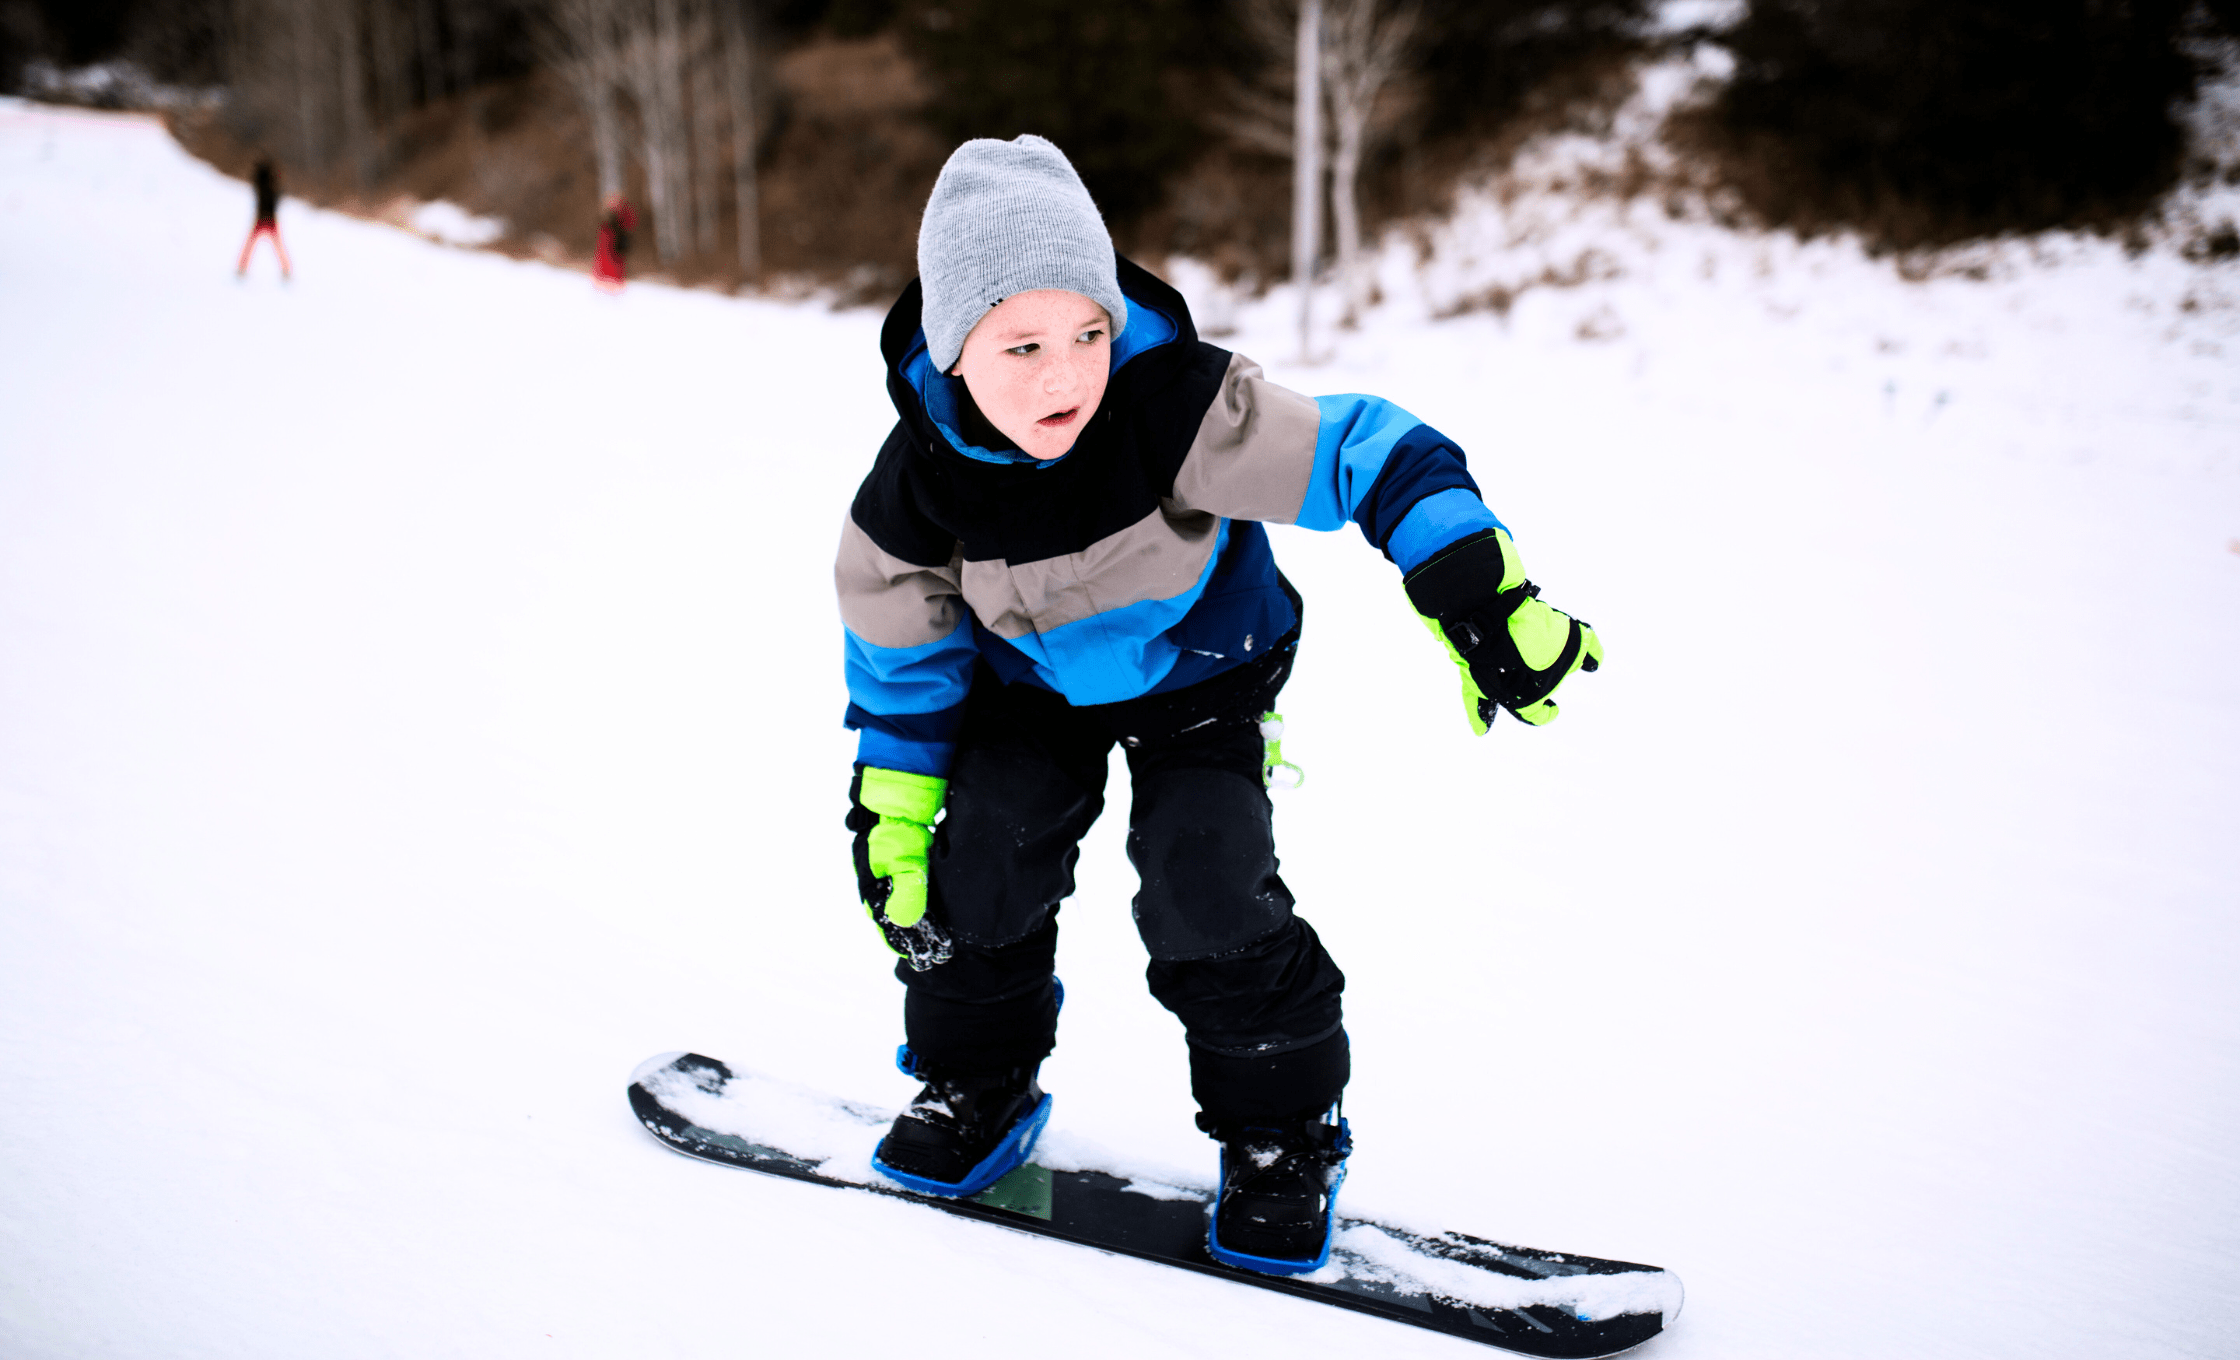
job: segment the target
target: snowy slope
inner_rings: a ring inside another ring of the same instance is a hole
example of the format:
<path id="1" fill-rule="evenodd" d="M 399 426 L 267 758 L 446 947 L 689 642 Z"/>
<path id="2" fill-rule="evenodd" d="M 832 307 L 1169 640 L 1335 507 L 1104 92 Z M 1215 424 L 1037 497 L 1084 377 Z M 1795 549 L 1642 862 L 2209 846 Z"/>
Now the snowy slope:
<path id="1" fill-rule="evenodd" d="M 871 315 L 641 287 L 604 299 L 581 278 L 286 205 L 296 282 L 231 278 L 249 195 L 178 152 L 151 122 L 0 103 L 0 1168 L 0 1353 L 10 1357 L 944 1355 L 1478 1354 L 1456 1342 L 912 1210 L 700 1166 L 662 1152 L 631 1123 L 620 1089 L 640 1058 L 688 1046 L 855 1098 L 898 1102 L 899 991 L 850 893 L 830 549 L 846 499 L 887 424 Z M 2240 835 L 2240 270 L 2060 242 L 1988 279 L 1909 284 L 1851 252 L 1604 219 L 1617 277 L 1441 323 L 1427 314 L 1518 264 L 1482 213 L 1420 285 L 1386 260 L 1388 305 L 1324 367 L 1290 368 L 1283 295 L 1240 307 L 1233 344 L 1299 388 L 1384 392 L 1458 439 L 1551 598 L 1596 623 L 1611 654 L 1550 729 L 1468 738 L 1447 668 L 1358 534 L 1279 533 L 1278 554 L 1312 603 L 1285 749 L 1311 776 L 1278 804 L 1287 879 L 1349 973 L 1355 1209 L 1674 1268 L 1691 1298 L 1658 1358 L 2229 1355 L 2240 1320 Z M 1202 1177 L 1177 1027 L 1144 994 L 1115 814 L 1088 844 L 1059 959 L 1068 986 L 1053 1136 Z"/>

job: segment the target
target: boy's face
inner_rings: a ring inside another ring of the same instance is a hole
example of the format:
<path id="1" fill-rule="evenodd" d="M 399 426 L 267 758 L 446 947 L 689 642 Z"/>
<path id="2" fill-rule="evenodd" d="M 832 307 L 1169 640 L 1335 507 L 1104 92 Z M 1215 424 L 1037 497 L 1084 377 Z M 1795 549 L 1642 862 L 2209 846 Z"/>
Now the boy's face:
<path id="1" fill-rule="evenodd" d="M 1041 461 L 1066 455 L 1101 403 L 1110 373 L 1111 320 L 1100 305 L 1078 294 L 1060 290 L 1038 290 L 1013 295 L 989 311 L 967 336 L 952 375 L 962 378 L 983 415 L 1024 452 Z"/>

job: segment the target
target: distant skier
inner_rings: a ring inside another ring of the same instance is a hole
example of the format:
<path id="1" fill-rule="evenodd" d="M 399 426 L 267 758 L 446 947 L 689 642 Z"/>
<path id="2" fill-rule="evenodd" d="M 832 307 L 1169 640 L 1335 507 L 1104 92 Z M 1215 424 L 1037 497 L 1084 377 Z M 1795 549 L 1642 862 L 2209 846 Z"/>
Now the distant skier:
<path id="1" fill-rule="evenodd" d="M 634 211 L 621 193 L 608 195 L 598 233 L 594 278 L 596 285 L 607 292 L 620 292 L 625 280 L 626 260 L 637 224 Z"/>
<path id="2" fill-rule="evenodd" d="M 897 1182 L 934 1196 L 972 1195 L 1026 1159 L 1050 1108 L 1036 1074 L 1054 1045 L 1061 995 L 1053 974 L 1059 903 L 1072 892 L 1078 843 L 1102 809 L 1109 752 L 1123 748 L 1134 790 L 1126 847 L 1142 883 L 1133 905 L 1153 995 L 1184 1024 L 1198 1126 L 1221 1142 L 1221 1179 L 1208 1248 L 1223 1263 L 1278 1275 L 1308 1272 L 1328 1261 L 1335 1195 L 1352 1142 L 1338 1102 L 1351 1070 L 1340 1000 L 1345 980 L 1278 874 L 1267 785 L 1279 760 L 1271 709 L 1294 664 L 1303 602 L 1272 559 L 1266 521 L 1334 531 L 1350 522 L 1402 572 L 1407 599 L 1460 670 L 1468 722 L 1482 735 L 1500 708 L 1535 726 L 1555 718 L 1554 691 L 1575 669 L 1596 670 L 1603 650 L 1592 628 L 1538 600 L 1507 530 L 1482 501 L 1456 445 L 1403 409 L 1372 395 L 1308 397 L 1269 383 L 1257 364 L 1199 340 L 1182 296 L 1116 253 L 1095 203 L 1060 149 L 1032 135 L 964 143 L 942 169 L 920 223 L 917 280 L 894 305 L 882 332 L 888 391 L 900 415 L 843 523 L 836 570 L 852 728 L 860 730 L 849 817 L 860 896 L 900 962 L 908 1070 L 926 1084 L 879 1145 L 874 1165 Z M 1482 839 L 1504 814 L 1499 787 L 1469 805 L 1424 807 L 1428 850 L 1357 846 L 1360 854 L 1444 854 L 1459 893 L 1476 898 L 1492 868 Z M 1384 900 L 1358 905 L 1431 947 L 1477 948 L 1469 919 Z"/>
<path id="3" fill-rule="evenodd" d="M 256 161 L 252 176 L 256 203 L 256 217 L 254 225 L 241 253 L 237 267 L 237 277 L 245 275 L 256 243 L 260 238 L 269 237 L 280 262 L 284 280 L 292 277 L 289 259 L 279 234 L 276 217 L 280 196 L 276 172 L 269 158 Z"/>

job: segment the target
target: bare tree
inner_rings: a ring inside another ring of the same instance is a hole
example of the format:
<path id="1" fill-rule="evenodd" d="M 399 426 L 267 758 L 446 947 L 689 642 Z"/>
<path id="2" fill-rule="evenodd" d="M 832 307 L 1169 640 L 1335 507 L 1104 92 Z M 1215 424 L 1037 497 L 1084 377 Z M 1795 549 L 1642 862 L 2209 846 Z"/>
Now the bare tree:
<path id="1" fill-rule="evenodd" d="M 492 26 L 488 0 L 438 0 L 448 35 L 449 83 L 454 94 L 465 94 L 474 88 L 476 57 L 486 30 Z"/>
<path id="2" fill-rule="evenodd" d="M 414 31 L 425 97 L 432 100 L 443 96 L 447 90 L 442 43 L 437 21 L 437 0 L 414 0 Z"/>
<path id="3" fill-rule="evenodd" d="M 601 202 L 624 189 L 625 133 L 615 95 L 622 80 L 621 57 L 618 41 L 619 0 L 551 0 L 541 25 L 535 32 L 541 58 L 567 82 L 590 121 Z"/>
<path id="4" fill-rule="evenodd" d="M 685 0 L 653 0 L 655 46 L 662 56 L 657 66 L 660 131 L 666 144 L 664 162 L 670 180 L 669 195 L 672 216 L 667 245 L 661 252 L 664 260 L 680 259 L 689 252 L 688 228 L 693 217 L 696 185 L 692 162 L 692 145 L 688 130 L 685 80 L 686 48 Z M 658 241 L 662 224 L 657 217 L 656 228 Z"/>
<path id="5" fill-rule="evenodd" d="M 750 280 L 760 275 L 759 197 L 756 162 L 759 141 L 753 75 L 755 48 L 750 16 L 742 3 L 735 2 L 720 5 L 724 19 L 723 32 L 731 122 L 732 168 L 737 216 L 736 237 L 740 267 Z"/>
<path id="6" fill-rule="evenodd" d="M 1236 12 L 1245 35 L 1267 63 L 1257 79 L 1248 83 L 1225 74 L 1219 78 L 1226 87 L 1215 121 L 1233 140 L 1257 152 L 1288 160 L 1294 154 L 1296 16 L 1296 0 L 1240 0 Z"/>
<path id="7" fill-rule="evenodd" d="M 337 119 L 332 0 L 237 0 L 229 9 L 225 46 L 226 78 L 260 132 L 264 145 L 294 171 L 310 173 L 325 167 L 337 144 L 332 131 Z"/>
<path id="8" fill-rule="evenodd" d="M 325 0 L 323 18 L 333 25 L 331 80 L 339 108 L 344 150 L 350 168 L 353 187 L 362 192 L 370 187 L 374 174 L 374 120 L 368 101 L 362 7 L 355 0 Z"/>
<path id="9" fill-rule="evenodd" d="M 717 184 L 722 172 L 721 142 L 728 104 L 722 93 L 724 53 L 719 44 L 716 13 L 703 11 L 692 16 L 685 37 L 691 92 L 694 165 L 700 182 L 694 192 L 695 247 L 700 254 L 712 254 L 719 246 L 721 194 Z"/>
<path id="10" fill-rule="evenodd" d="M 1245 31 L 1269 63 L 1257 84 L 1231 86 L 1224 129 L 1243 146 L 1292 160 L 1294 183 L 1291 240 L 1291 277 L 1299 292 L 1299 354 L 1302 361 L 1313 361 L 1312 314 L 1316 270 L 1320 261 L 1326 131 L 1322 119 L 1323 32 L 1321 0 L 1243 0 L 1238 12 Z"/>
<path id="11" fill-rule="evenodd" d="M 644 171 L 647 201 L 656 247 L 663 261 L 674 254 L 669 232 L 672 203 L 668 140 L 662 135 L 660 63 L 661 55 L 652 33 L 633 20 L 643 17 L 638 4 L 629 5 L 631 11 L 617 38 L 620 75 L 637 113 L 637 152 Z"/>
<path id="12" fill-rule="evenodd" d="M 1366 305 L 1370 281 L 1363 261 L 1359 181 L 1362 164 L 1375 145 L 1402 124 L 1415 106 L 1406 67 L 1425 23 L 1421 0 L 1319 0 L 1318 74 L 1325 120 L 1313 149 L 1322 163 L 1301 169 L 1298 163 L 1305 100 L 1299 74 L 1304 56 L 1302 41 L 1309 19 L 1303 0 L 1238 0 L 1237 18 L 1267 64 L 1251 82 L 1229 80 L 1216 121 L 1235 144 L 1295 162 L 1293 278 L 1302 280 L 1302 354 L 1309 351 L 1313 271 L 1300 260 L 1306 254 L 1319 263 L 1322 221 L 1306 209 L 1307 195 L 1320 193 L 1316 178 L 1326 178 L 1343 302 L 1342 324 L 1352 326 Z"/>
<path id="13" fill-rule="evenodd" d="M 214 6 L 217 16 L 219 75 L 225 84 L 238 91 L 256 78 L 258 49 L 251 35 L 255 7 L 245 0 L 219 0 Z"/>
<path id="14" fill-rule="evenodd" d="M 375 123 L 385 133 L 392 132 L 413 106 L 412 83 L 413 52 L 409 0 L 368 0 L 368 33 L 373 81 Z M 382 147 L 379 159 L 387 161 L 387 147 Z"/>
<path id="15" fill-rule="evenodd" d="M 311 0 L 279 0 L 275 5 L 289 30 L 294 61 L 279 63 L 293 98 L 298 123 L 299 155 L 303 163 L 313 166 L 324 165 L 327 154 L 324 109 L 319 98 L 319 74 L 326 64 L 319 60 L 321 46 Z"/>
<path id="16" fill-rule="evenodd" d="M 622 77 L 637 111 L 641 160 L 645 170 L 654 241 L 659 258 L 666 264 L 681 258 L 686 248 L 685 228 L 690 218 L 691 190 L 682 85 L 676 68 L 681 46 L 677 0 L 622 0 L 617 9 L 622 19 L 620 45 Z"/>
<path id="17" fill-rule="evenodd" d="M 1301 362 L 1312 362 L 1312 305 L 1315 268 L 1319 259 L 1322 194 L 1321 61 L 1321 0 L 1301 0 L 1296 35 L 1294 129 L 1294 189 L 1292 235 L 1292 275 L 1299 292 L 1298 329 Z"/>
<path id="18" fill-rule="evenodd" d="M 639 161 L 644 167 L 653 241 L 663 263 L 711 254 L 721 247 L 722 207 L 727 192 L 737 200 L 740 267 L 751 276 L 760 270 L 757 193 L 755 173 L 756 128 L 753 37 L 745 0 L 547 0 L 546 21 L 539 32 L 540 58 L 567 79 L 592 121 L 602 196 L 620 190 L 632 131 L 619 98 L 626 91 Z"/>
<path id="19" fill-rule="evenodd" d="M 1367 305 L 1367 276 L 1362 266 L 1358 178 L 1366 140 L 1385 88 L 1403 68 L 1422 18 L 1416 0 L 1329 0 L 1321 59 L 1334 131 L 1330 194 L 1336 234 L 1338 276 L 1343 302 L 1342 324 L 1351 328 Z"/>
<path id="20" fill-rule="evenodd" d="M 238 96 L 240 112 L 307 181 L 340 172 L 340 183 L 372 191 L 391 154 L 390 137 L 420 100 L 473 92 L 477 34 L 490 35 L 506 12 L 527 18 L 537 63 L 564 78 L 588 115 L 602 198 L 623 190 L 633 151 L 645 170 L 651 236 L 662 263 L 711 259 L 721 248 L 727 205 L 736 204 L 739 268 L 752 277 L 761 266 L 756 158 L 761 108 L 752 0 L 190 0 L 214 7 L 215 60 Z"/>

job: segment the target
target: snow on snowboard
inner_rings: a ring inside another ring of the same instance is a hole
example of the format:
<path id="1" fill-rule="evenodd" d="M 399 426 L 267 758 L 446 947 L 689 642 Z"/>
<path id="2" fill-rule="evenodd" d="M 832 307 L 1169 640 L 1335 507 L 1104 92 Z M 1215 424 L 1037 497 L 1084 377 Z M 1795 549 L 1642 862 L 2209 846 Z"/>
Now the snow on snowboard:
<path id="1" fill-rule="evenodd" d="M 1279 1278 L 1215 1263 L 1206 1248 L 1211 1189 L 1153 1182 L 1112 1170 L 1074 1164 L 1045 1144 L 1030 1162 L 972 1199 L 939 1199 L 903 1189 L 872 1171 L 871 1152 L 895 1115 L 745 1072 L 699 1054 L 667 1054 L 647 1061 L 635 1073 L 627 1094 L 636 1117 L 665 1145 L 692 1157 L 829 1186 L 886 1195 L 972 1218 L 1356 1311 L 1528 1355 L 1585 1359 L 1618 1354 L 1654 1336 L 1679 1313 L 1683 1289 L 1675 1276 L 1655 1267 L 1514 1247 L 1455 1232 L 1431 1235 L 1341 1215 L 1330 1265 L 1309 1275 Z"/>

